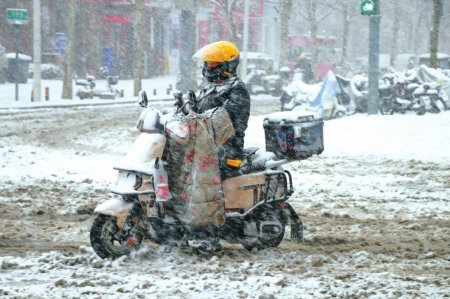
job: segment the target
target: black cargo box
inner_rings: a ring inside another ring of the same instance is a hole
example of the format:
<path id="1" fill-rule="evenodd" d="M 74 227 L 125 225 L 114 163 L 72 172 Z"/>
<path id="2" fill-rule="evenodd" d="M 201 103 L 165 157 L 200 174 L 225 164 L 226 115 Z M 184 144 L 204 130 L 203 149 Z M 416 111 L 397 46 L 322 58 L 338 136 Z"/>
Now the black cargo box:
<path id="1" fill-rule="evenodd" d="M 307 116 L 301 116 L 294 118 L 266 117 L 263 124 L 265 135 L 266 150 L 274 153 L 279 159 L 298 160 L 305 159 L 310 157 L 313 155 L 318 155 L 322 153 L 324 149 L 323 136 L 323 119 L 314 117 L 312 114 Z"/>

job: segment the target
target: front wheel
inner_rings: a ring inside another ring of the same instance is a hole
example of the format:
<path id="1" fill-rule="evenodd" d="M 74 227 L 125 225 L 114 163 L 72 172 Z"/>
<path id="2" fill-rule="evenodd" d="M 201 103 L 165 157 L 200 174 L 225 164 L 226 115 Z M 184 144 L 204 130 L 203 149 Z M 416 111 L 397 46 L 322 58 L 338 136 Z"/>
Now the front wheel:
<path id="1" fill-rule="evenodd" d="M 393 104 L 393 100 L 391 99 L 384 99 L 382 102 L 380 109 L 380 113 L 384 115 L 392 115 L 394 111 Z"/>
<path id="2" fill-rule="evenodd" d="M 123 236 L 116 223 L 116 217 L 105 215 L 98 215 L 93 222 L 90 233 L 90 239 L 91 245 L 96 253 L 102 258 L 117 258 L 121 256 L 130 254 L 131 251 L 139 249 L 143 239 L 143 234 L 137 231 L 136 233 Z"/>
<path id="3" fill-rule="evenodd" d="M 338 113 L 337 111 L 334 117 L 336 119 L 344 117 L 346 114 L 346 113 L 342 111 L 338 111 Z"/>

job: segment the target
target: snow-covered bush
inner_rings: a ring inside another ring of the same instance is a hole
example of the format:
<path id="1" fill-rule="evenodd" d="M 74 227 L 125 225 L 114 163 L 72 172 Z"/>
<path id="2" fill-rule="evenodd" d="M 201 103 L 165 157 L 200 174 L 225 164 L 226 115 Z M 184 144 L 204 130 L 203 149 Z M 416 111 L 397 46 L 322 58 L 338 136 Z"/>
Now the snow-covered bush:
<path id="1" fill-rule="evenodd" d="M 59 66 L 54 64 L 49 63 L 47 64 L 41 64 L 41 78 L 43 79 L 47 79 L 51 80 L 56 79 L 62 79 L 64 73 L 63 69 Z M 29 69 L 29 77 L 32 78 L 34 69 L 33 70 L 34 65 L 30 64 Z"/>

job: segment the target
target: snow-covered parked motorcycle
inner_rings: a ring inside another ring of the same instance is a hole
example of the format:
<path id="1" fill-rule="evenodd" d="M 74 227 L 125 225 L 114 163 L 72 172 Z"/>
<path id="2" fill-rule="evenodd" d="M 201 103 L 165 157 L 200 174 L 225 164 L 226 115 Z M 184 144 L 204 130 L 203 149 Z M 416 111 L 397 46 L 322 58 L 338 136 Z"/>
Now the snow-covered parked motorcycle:
<path id="1" fill-rule="evenodd" d="M 418 88 L 414 90 L 413 95 L 415 99 L 415 102 L 417 106 L 417 114 L 421 115 L 427 112 L 434 113 L 439 113 L 446 110 L 446 104 L 442 97 L 440 90 L 440 85 L 436 83 L 428 82 L 421 84 Z"/>
<path id="2" fill-rule="evenodd" d="M 325 119 L 340 118 L 347 114 L 347 109 L 343 104 L 341 96 L 342 92 L 333 73 L 329 73 L 326 80 L 323 82 L 315 84 L 308 84 L 300 80 L 295 80 L 285 87 L 284 88 L 280 98 L 281 106 L 281 111 L 292 111 L 305 110 L 315 114 L 321 115 Z"/>
<path id="3" fill-rule="evenodd" d="M 140 105 L 144 107 L 138 122 L 138 127 L 142 132 L 121 164 L 115 167 L 118 171 L 118 180 L 111 192 L 119 195 L 97 206 L 95 210 L 97 215 L 91 227 L 90 240 L 94 251 L 102 258 L 117 258 L 139 248 L 144 238 L 156 243 L 192 247 L 196 231 L 187 216 L 192 199 L 176 195 L 175 186 L 170 184 L 169 177 L 179 168 L 171 166 L 167 156 L 174 153 L 173 146 L 188 141 L 191 128 L 183 125 L 185 106 L 180 104 L 175 110 L 165 114 L 158 110 L 147 106 L 147 99 L 144 92 L 140 93 Z M 308 158 L 323 151 L 323 121 L 312 116 L 302 116 L 267 117 L 264 122 L 267 151 L 251 148 L 245 149 L 245 158 L 237 164 L 242 175 L 222 180 L 220 194 L 224 195 L 220 201 L 224 214 L 224 220 L 218 231 L 219 238 L 228 242 L 240 244 L 248 250 L 255 248 L 261 249 L 278 246 L 284 237 L 286 224 L 290 224 L 291 239 L 302 240 L 303 234 L 302 222 L 287 200 L 293 193 L 293 184 L 291 174 L 282 168 L 283 164 Z M 226 110 L 218 108 L 201 115 L 189 114 L 196 118 L 213 118 Z M 221 183 L 212 177 L 212 186 Z M 201 192 L 195 192 L 196 197 Z"/>
<path id="4" fill-rule="evenodd" d="M 77 89 L 76 94 L 81 100 L 89 98 L 89 99 L 93 99 L 94 95 L 94 89 L 96 85 L 95 81 L 95 77 L 90 75 L 87 75 L 85 79 L 76 77 L 75 76 L 74 81 L 76 86 L 81 86 L 81 87 Z"/>
<path id="5" fill-rule="evenodd" d="M 101 99 L 114 99 L 117 97 L 123 97 L 123 92 L 116 88 L 115 85 L 117 85 L 119 78 L 118 76 L 112 76 L 108 74 L 108 67 L 102 67 L 98 69 L 102 76 L 106 80 L 106 84 L 103 88 L 97 87 L 95 76 L 87 75 L 85 79 L 75 77 L 75 86 L 83 86 L 76 91 L 76 95 L 81 99 L 93 99 L 94 97 L 98 97 Z"/>

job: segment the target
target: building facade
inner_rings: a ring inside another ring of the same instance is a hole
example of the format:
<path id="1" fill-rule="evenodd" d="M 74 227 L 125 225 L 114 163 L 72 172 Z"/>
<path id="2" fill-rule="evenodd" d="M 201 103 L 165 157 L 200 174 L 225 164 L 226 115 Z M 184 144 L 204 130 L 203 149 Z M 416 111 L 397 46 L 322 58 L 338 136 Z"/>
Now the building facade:
<path id="1" fill-rule="evenodd" d="M 112 74 L 119 75 L 123 78 L 131 78 L 133 74 L 134 26 L 134 6 L 129 0 L 75 0 L 74 66 L 75 72 L 79 77 L 87 74 L 98 75 L 97 70 L 102 66 L 107 66 Z M 175 1 L 161 0 L 145 0 L 145 7 L 142 13 L 143 22 L 142 39 L 144 77 L 170 74 L 174 75 L 178 72 L 182 42 L 186 28 L 180 28 L 180 10 Z M 243 3 L 232 10 L 231 18 L 226 16 L 225 12 L 216 6 L 205 1 L 193 1 L 194 6 L 195 27 L 187 30 L 192 32 L 195 38 L 194 48 L 199 48 L 210 42 L 232 38 L 230 26 L 235 30 L 235 42 L 242 48 L 244 10 Z M 70 0 L 41 0 L 41 20 L 42 62 L 59 64 L 63 62 L 67 44 L 67 19 Z M 262 0 L 250 1 L 249 28 L 249 51 L 266 52 L 277 60 L 278 47 L 273 41 L 279 27 L 273 14 L 276 11 Z M 33 0 L 1 0 L 0 8 L 0 43 L 6 48 L 6 52 L 15 52 L 14 36 L 12 26 L 7 23 L 5 12 L 7 8 L 20 8 L 27 9 L 30 18 L 28 24 L 21 26 L 20 38 L 21 42 L 19 52 L 32 57 L 33 51 Z"/>

